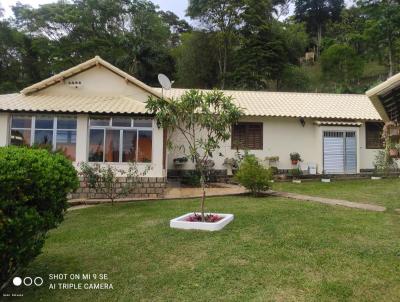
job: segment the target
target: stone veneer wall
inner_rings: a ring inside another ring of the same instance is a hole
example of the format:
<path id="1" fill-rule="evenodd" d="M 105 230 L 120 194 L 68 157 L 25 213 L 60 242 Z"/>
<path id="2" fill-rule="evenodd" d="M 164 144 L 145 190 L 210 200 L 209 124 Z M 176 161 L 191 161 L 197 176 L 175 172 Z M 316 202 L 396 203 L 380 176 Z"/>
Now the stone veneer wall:
<path id="1" fill-rule="evenodd" d="M 136 186 L 131 193 L 127 196 L 123 196 L 123 198 L 163 198 L 166 185 L 166 178 L 162 177 L 142 177 L 140 182 L 136 184 Z M 70 199 L 104 199 L 108 197 L 103 194 L 98 192 L 94 189 L 90 189 L 87 185 L 83 178 L 80 178 L 80 186 L 75 193 L 70 194 Z M 122 183 L 126 182 L 126 177 L 119 177 L 117 187 L 121 187 Z"/>

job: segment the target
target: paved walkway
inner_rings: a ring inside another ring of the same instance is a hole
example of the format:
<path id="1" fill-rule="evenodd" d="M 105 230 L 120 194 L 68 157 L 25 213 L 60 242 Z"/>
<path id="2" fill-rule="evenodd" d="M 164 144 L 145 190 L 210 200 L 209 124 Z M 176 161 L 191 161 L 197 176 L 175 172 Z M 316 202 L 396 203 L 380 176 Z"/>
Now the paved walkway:
<path id="1" fill-rule="evenodd" d="M 351 202 L 346 200 L 334 199 L 319 197 L 305 195 L 293 193 L 283 192 L 278 192 L 272 191 L 267 193 L 272 196 L 283 197 L 298 200 L 315 202 L 332 205 L 338 205 L 353 208 L 361 209 L 365 210 L 372 211 L 382 212 L 386 210 L 386 208 L 382 206 L 375 205 L 362 203 Z"/>

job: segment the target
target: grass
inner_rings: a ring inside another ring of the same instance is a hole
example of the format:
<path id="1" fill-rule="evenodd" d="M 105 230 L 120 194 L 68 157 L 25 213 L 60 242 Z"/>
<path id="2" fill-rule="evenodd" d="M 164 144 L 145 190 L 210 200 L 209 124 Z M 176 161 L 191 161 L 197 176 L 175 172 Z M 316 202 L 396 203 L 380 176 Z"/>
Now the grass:
<path id="1" fill-rule="evenodd" d="M 24 301 L 241 301 L 395 301 L 400 295 L 400 216 L 393 212 L 378 213 L 311 203 L 303 203 L 274 197 L 260 198 L 241 197 L 208 198 L 207 205 L 210 210 L 235 214 L 235 220 L 220 232 L 183 231 L 169 228 L 169 219 L 198 208 L 198 200 L 174 200 L 98 206 L 69 212 L 61 226 L 51 232 L 41 255 L 28 267 L 22 276 L 42 276 L 45 280 L 45 286 L 20 289 L 24 295 Z M 107 273 L 114 290 L 49 290 L 48 275 L 57 273 Z"/>
<path id="2" fill-rule="evenodd" d="M 328 183 L 324 183 L 316 181 L 306 181 L 300 184 L 296 184 L 288 182 L 284 182 L 274 184 L 273 190 L 290 192 L 323 197 L 339 199 L 343 199 L 356 202 L 375 204 L 385 206 L 389 210 L 400 208 L 400 179 L 398 178 L 391 179 L 375 180 L 357 180 L 335 181 Z"/>

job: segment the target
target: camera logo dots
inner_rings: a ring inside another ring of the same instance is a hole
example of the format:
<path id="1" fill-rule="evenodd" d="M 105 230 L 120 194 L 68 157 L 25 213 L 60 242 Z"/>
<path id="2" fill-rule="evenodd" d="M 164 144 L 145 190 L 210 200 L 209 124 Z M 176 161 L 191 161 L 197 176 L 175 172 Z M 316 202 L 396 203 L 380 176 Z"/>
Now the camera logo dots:
<path id="1" fill-rule="evenodd" d="M 43 285 L 43 278 L 39 277 L 33 277 L 35 278 L 29 277 L 24 277 L 23 279 L 20 277 L 14 277 L 13 280 L 13 284 L 16 286 L 21 286 L 22 284 L 28 287 L 33 285 L 38 286 L 38 287 Z"/>

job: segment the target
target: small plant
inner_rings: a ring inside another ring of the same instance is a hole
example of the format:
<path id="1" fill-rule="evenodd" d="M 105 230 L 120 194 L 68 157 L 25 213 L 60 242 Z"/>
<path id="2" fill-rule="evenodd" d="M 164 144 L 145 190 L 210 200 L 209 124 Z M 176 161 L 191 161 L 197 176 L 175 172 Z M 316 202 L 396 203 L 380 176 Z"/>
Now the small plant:
<path id="1" fill-rule="evenodd" d="M 290 160 L 291 160 L 293 165 L 297 165 L 299 161 L 301 162 L 302 160 L 300 154 L 297 152 L 293 152 L 291 153 L 290 154 Z"/>
<path id="2" fill-rule="evenodd" d="M 272 175 L 271 170 L 264 167 L 254 155 L 246 154 L 235 176 L 235 180 L 252 192 L 253 196 L 258 196 L 262 192 L 268 190 L 270 187 L 270 180 L 272 179 Z"/>
<path id="3" fill-rule="evenodd" d="M 127 196 L 132 192 L 141 181 L 141 177 L 144 177 L 150 169 L 149 165 L 145 168 L 143 172 L 139 172 L 136 163 L 129 163 L 129 167 L 128 170 L 118 169 L 114 166 L 110 165 L 103 166 L 99 164 L 90 165 L 90 164 L 84 162 L 79 164 L 81 170 L 81 174 L 84 178 L 90 188 L 96 190 L 96 192 L 104 194 L 112 203 L 113 206 L 115 199 Z M 126 177 L 126 182 L 120 182 L 121 177 Z"/>
<path id="4" fill-rule="evenodd" d="M 204 221 L 214 223 L 220 221 L 223 217 L 220 216 L 216 214 L 206 214 L 205 217 Z M 193 215 L 188 216 L 185 220 L 185 221 L 192 222 L 200 222 L 202 221 L 202 217 L 201 214 L 193 213 Z"/>
<path id="5" fill-rule="evenodd" d="M 397 170 L 398 166 L 395 160 L 390 156 L 389 155 L 386 150 L 379 150 L 376 155 L 375 158 L 374 164 L 375 168 L 375 172 L 373 172 L 377 175 L 383 175 L 388 176 L 392 170 Z"/>
<path id="6" fill-rule="evenodd" d="M 195 170 L 193 171 L 189 171 L 182 176 L 181 181 L 182 184 L 192 187 L 200 187 L 201 185 L 200 179 L 201 179 L 200 173 L 197 173 L 199 172 Z"/>
<path id="7" fill-rule="evenodd" d="M 289 170 L 289 176 L 290 176 L 294 179 L 299 179 L 301 176 L 303 174 L 301 169 L 299 168 L 296 168 Z"/>

